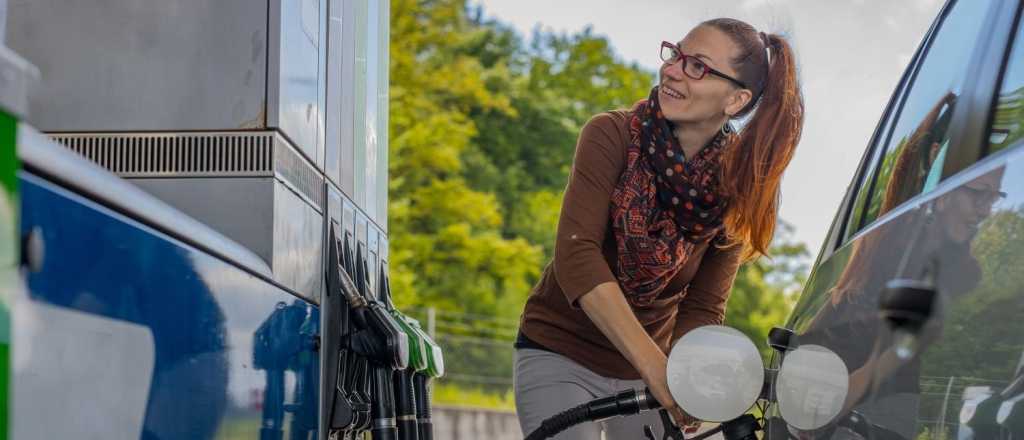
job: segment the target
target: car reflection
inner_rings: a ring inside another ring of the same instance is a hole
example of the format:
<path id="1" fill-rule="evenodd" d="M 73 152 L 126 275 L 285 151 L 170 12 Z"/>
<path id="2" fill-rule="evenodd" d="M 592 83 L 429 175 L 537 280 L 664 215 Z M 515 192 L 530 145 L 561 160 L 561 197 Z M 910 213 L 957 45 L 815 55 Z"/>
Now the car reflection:
<path id="1" fill-rule="evenodd" d="M 290 305 L 279 301 L 272 313 L 257 329 L 254 335 L 253 354 L 253 364 L 256 369 L 265 370 L 266 383 L 262 406 L 261 439 L 282 439 L 285 431 L 285 412 L 291 413 L 290 439 L 306 439 L 317 432 L 318 403 L 316 389 L 318 385 L 319 358 L 315 355 L 315 343 L 319 326 L 318 316 L 307 303 L 297 299 Z M 292 392 L 286 393 L 285 373 L 289 371 L 293 372 L 296 378 Z M 297 401 L 286 403 L 288 395 Z"/>
<path id="2" fill-rule="evenodd" d="M 816 343 L 830 348 L 839 354 L 849 371 L 849 391 L 837 422 L 814 435 L 826 438 L 835 433 L 836 425 L 856 420 L 874 432 L 887 432 L 896 438 L 915 438 L 919 421 L 908 408 L 917 408 L 921 402 L 920 376 L 922 367 L 920 354 L 940 337 L 942 319 L 930 319 L 916 336 L 914 356 L 904 361 L 897 354 L 892 334 L 879 315 L 879 295 L 889 281 L 896 279 L 920 280 L 935 287 L 940 297 L 938 315 L 944 313 L 942 307 L 973 290 L 982 279 L 982 270 L 970 246 L 982 223 L 991 216 L 993 204 L 1006 195 L 999 190 L 1005 169 L 1000 168 L 966 182 L 934 199 L 918 204 L 877 225 L 852 244 L 846 263 L 829 293 L 827 303 L 821 306 L 800 338 L 801 343 Z M 878 208 L 879 218 L 916 195 L 937 185 L 949 144 L 943 140 L 955 95 L 947 94 L 935 104 L 924 120 L 894 153 L 891 173 Z"/>

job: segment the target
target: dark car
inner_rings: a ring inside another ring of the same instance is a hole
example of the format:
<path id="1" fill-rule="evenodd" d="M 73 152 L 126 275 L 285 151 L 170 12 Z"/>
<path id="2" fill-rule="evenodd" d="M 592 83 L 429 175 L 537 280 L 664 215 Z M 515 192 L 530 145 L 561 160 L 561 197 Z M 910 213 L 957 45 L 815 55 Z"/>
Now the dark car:
<path id="1" fill-rule="evenodd" d="M 840 356 L 849 373 L 848 392 L 840 413 L 826 426 L 801 431 L 776 410 L 769 417 L 769 438 L 889 439 L 946 439 L 961 438 L 1024 439 L 1024 210 L 1024 27 L 1021 1 L 948 0 L 916 52 L 886 108 L 842 202 L 804 290 L 784 327 L 793 331 L 799 344 L 822 345 Z"/>

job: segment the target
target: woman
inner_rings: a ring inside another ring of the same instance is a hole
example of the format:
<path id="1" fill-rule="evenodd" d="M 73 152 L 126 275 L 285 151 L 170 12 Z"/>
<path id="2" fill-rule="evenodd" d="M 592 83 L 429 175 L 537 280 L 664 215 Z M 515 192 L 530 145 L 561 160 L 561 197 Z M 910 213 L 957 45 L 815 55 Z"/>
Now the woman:
<path id="1" fill-rule="evenodd" d="M 534 431 L 543 420 L 567 408 L 623 389 L 648 387 L 679 425 L 690 421 L 667 391 L 666 364 L 671 342 L 695 327 L 723 322 L 726 301 L 740 262 L 766 252 L 775 227 L 780 180 L 801 135 L 803 107 L 792 49 L 783 37 L 761 33 L 742 21 L 722 18 L 703 22 L 677 44 L 663 42 L 659 85 L 631 109 L 602 113 L 592 118 L 581 131 L 559 221 L 554 255 L 525 306 L 516 345 L 515 392 L 517 411 L 524 435 Z M 661 430 L 656 411 L 578 426 L 555 439 L 596 439 L 603 429 L 607 440 L 640 438 L 644 423 Z M 754 112 L 743 130 L 736 134 L 728 122 Z"/>

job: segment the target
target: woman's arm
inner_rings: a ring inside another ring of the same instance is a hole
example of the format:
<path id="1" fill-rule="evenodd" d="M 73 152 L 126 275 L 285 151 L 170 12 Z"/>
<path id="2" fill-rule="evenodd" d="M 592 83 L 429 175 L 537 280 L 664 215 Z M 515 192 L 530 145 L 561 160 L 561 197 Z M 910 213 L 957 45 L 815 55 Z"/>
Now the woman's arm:
<path id="1" fill-rule="evenodd" d="M 679 310 L 672 338 L 673 345 L 678 338 L 697 327 L 723 323 L 728 299 L 740 265 L 742 246 L 737 244 L 727 248 L 718 248 L 710 244 L 693 279 L 687 287 L 687 294 L 678 306 Z"/>
<path id="2" fill-rule="evenodd" d="M 626 300 L 617 282 L 601 283 L 579 299 L 579 303 L 589 318 L 638 371 L 654 396 L 664 408 L 668 408 L 676 423 L 681 426 L 693 423 L 693 419 L 682 412 L 670 394 L 667 384 L 667 356 L 656 344 L 639 322 Z"/>
<path id="3" fill-rule="evenodd" d="M 592 322 L 639 372 L 658 401 L 671 412 L 677 422 L 684 420 L 668 390 L 665 369 L 667 358 L 641 325 L 628 304 L 602 251 L 602 246 L 609 232 L 610 200 L 626 162 L 622 119 L 616 114 L 602 113 L 592 118 L 582 129 L 577 144 L 572 169 L 566 189 L 559 218 L 553 265 L 554 275 L 570 306 L 574 308 L 582 308 Z"/>
<path id="4" fill-rule="evenodd" d="M 624 166 L 622 139 L 617 130 L 623 123 L 610 114 L 602 113 L 592 118 L 582 129 L 577 145 L 572 169 L 560 213 L 554 257 L 554 274 L 571 307 L 581 307 L 591 320 L 642 375 L 650 369 L 650 363 L 666 357 L 640 324 L 626 300 L 603 254 L 601 246 L 609 233 L 610 199 Z"/>

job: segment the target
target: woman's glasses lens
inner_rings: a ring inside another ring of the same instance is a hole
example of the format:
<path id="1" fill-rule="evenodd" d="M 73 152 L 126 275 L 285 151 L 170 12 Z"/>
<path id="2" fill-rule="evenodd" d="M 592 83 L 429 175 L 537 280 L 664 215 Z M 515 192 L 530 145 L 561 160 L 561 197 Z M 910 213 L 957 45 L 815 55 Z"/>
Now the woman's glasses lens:
<path id="1" fill-rule="evenodd" d="M 679 60 L 679 52 L 671 47 L 665 46 L 661 46 L 661 58 L 664 62 L 669 63 L 673 63 Z"/>
<path id="2" fill-rule="evenodd" d="M 706 65 L 698 60 L 692 58 L 686 61 L 684 70 L 689 77 L 696 79 L 700 79 L 704 76 L 706 69 Z"/>
<path id="3" fill-rule="evenodd" d="M 694 79 L 702 79 L 706 73 L 706 65 L 702 62 L 691 57 L 684 60 L 683 69 L 686 75 Z M 667 64 L 674 64 L 684 57 L 678 49 L 666 43 L 662 43 L 660 55 L 662 60 Z"/>

